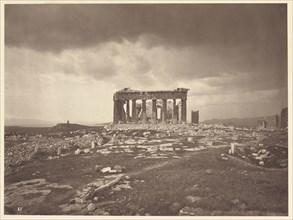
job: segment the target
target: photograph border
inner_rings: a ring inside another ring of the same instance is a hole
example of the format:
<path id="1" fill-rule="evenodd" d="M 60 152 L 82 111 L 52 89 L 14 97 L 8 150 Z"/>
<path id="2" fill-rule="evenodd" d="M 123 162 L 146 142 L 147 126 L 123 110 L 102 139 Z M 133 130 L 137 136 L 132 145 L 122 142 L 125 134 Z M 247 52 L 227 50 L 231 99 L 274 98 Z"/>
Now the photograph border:
<path id="1" fill-rule="evenodd" d="M 293 157 L 292 144 L 292 139 L 293 135 L 292 130 L 292 93 L 293 95 L 292 86 L 292 59 L 293 61 L 292 52 L 292 1 L 289 0 L 285 1 L 264 1 L 266 0 L 258 1 L 214 1 L 195 1 L 197 0 L 189 1 L 131 1 L 127 0 L 115 1 L 99 1 L 95 0 L 89 1 L 63 1 L 56 0 L 44 1 L 32 1 L 20 0 L 16 1 L 12 0 L 1 0 L 0 21 L 1 26 L 0 33 L 1 31 L 0 53 L 1 61 L 0 59 L 1 77 L 1 100 L 0 104 L 1 108 L 1 116 L 0 120 L 1 124 L 1 166 L 1 174 L 0 178 L 1 182 L 0 188 L 1 192 L 0 203 L 0 219 L 69 219 L 143 219 L 234 219 L 257 219 L 255 220 L 269 219 L 273 220 L 280 219 L 293 220 L 292 209 L 292 161 Z M 16 215 L 5 215 L 4 212 L 4 140 L 4 124 L 5 118 L 4 116 L 5 112 L 4 108 L 5 102 L 5 77 L 4 79 L 5 63 L 5 39 L 4 16 L 5 12 L 4 7 L 9 4 L 160 4 L 199 4 L 203 3 L 208 4 L 236 4 L 240 3 L 255 4 L 283 4 L 281 3 L 287 4 L 287 38 L 288 60 L 288 136 L 288 216 L 214 216 L 216 217 L 210 216 L 199 217 L 193 216 L 71 216 L 61 215 L 57 216 L 53 215 L 22 215 L 24 216 Z"/>

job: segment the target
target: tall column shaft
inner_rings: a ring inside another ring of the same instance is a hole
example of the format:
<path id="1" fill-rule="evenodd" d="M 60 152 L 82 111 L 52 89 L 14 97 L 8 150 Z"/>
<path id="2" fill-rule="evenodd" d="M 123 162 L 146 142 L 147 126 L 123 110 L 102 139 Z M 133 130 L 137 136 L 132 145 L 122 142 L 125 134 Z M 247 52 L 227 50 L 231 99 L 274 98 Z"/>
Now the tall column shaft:
<path id="1" fill-rule="evenodd" d="M 136 123 L 137 119 L 136 112 L 136 101 L 134 98 L 132 101 L 132 122 L 135 123 Z"/>
<path id="2" fill-rule="evenodd" d="M 180 105 L 176 106 L 178 107 L 178 123 L 181 124 L 182 122 L 182 116 L 181 118 L 182 114 L 182 103 L 180 100 Z"/>
<path id="3" fill-rule="evenodd" d="M 126 100 L 126 121 L 129 122 L 130 114 L 130 109 L 129 100 Z"/>
<path id="4" fill-rule="evenodd" d="M 125 100 L 121 100 L 121 109 L 120 113 L 121 115 L 121 119 L 122 123 L 126 123 L 126 112 L 124 108 Z"/>
<path id="5" fill-rule="evenodd" d="M 186 123 L 186 114 L 187 108 L 186 99 L 181 99 L 182 106 L 181 111 L 181 117 L 182 123 Z"/>
<path id="6" fill-rule="evenodd" d="M 167 118 L 167 99 L 163 99 L 163 103 L 162 116 L 162 122 L 166 122 Z"/>
<path id="7" fill-rule="evenodd" d="M 157 112 L 156 99 L 153 99 L 152 102 L 152 121 L 153 123 L 157 123 Z"/>
<path id="8" fill-rule="evenodd" d="M 142 124 L 145 124 L 147 120 L 146 109 L 146 100 L 142 100 Z"/>
<path id="9" fill-rule="evenodd" d="M 177 112 L 176 99 L 173 99 L 173 105 L 172 118 L 173 124 L 177 124 Z"/>
<path id="10" fill-rule="evenodd" d="M 176 107 L 176 111 L 177 115 L 176 114 L 177 123 L 181 124 L 179 123 L 181 123 L 179 120 L 179 107 L 177 103 Z"/>
<path id="11" fill-rule="evenodd" d="M 121 108 L 121 100 L 117 100 L 117 112 L 116 117 L 117 123 L 120 121 L 122 121 Z"/>
<path id="12" fill-rule="evenodd" d="M 118 123 L 118 100 L 112 100 L 114 101 L 113 110 L 113 123 L 116 124 Z"/>

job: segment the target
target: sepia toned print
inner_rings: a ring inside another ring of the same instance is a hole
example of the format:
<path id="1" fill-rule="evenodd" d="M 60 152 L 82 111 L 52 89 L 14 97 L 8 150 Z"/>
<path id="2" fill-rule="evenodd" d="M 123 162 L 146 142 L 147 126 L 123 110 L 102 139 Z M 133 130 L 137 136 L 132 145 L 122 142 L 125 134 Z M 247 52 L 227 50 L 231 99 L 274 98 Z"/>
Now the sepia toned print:
<path id="1" fill-rule="evenodd" d="M 3 203 L 4 217 L 45 216 L 49 217 L 98 216 L 125 217 L 183 216 L 219 218 L 230 216 L 290 218 L 290 147 L 290 141 L 288 133 L 290 110 L 288 99 L 288 25 L 287 3 L 272 4 L 236 3 L 205 4 L 193 3 L 152 3 L 24 4 L 10 4 L 6 2 L 4 6 L 4 64 L 4 131 L 3 144 L 4 176 Z"/>

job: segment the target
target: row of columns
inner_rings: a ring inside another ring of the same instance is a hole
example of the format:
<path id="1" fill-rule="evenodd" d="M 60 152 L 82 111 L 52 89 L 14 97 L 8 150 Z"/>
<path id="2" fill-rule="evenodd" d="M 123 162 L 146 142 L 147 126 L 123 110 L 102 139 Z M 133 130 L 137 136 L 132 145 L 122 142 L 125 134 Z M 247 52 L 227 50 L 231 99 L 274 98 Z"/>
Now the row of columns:
<path id="1" fill-rule="evenodd" d="M 132 113 L 130 118 L 130 107 L 129 100 L 126 100 L 126 113 L 124 110 L 123 105 L 125 104 L 125 100 L 114 100 L 114 104 L 113 121 L 116 125 L 120 120 L 123 124 L 130 120 L 131 117 L 133 123 L 137 123 L 136 104 L 137 99 L 132 99 Z M 181 99 L 181 119 L 177 120 L 178 113 L 178 109 L 176 103 L 176 99 L 173 99 L 172 124 L 182 123 L 186 123 L 186 118 L 187 104 L 186 99 Z M 157 99 L 152 99 L 152 123 L 156 124 L 157 122 Z M 142 124 L 145 124 L 147 122 L 146 105 L 146 99 L 142 99 L 142 111 L 141 115 L 142 119 Z M 162 110 L 162 121 L 164 124 L 167 120 L 167 99 L 162 99 L 163 103 Z"/>

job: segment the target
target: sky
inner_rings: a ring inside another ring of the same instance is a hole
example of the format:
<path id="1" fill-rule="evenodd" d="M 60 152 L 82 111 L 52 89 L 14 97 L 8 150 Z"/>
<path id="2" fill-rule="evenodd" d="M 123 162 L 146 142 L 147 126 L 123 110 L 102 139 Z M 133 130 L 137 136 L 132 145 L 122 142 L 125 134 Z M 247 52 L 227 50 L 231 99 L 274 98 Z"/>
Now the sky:
<path id="1" fill-rule="evenodd" d="M 73 123 L 91 123 L 110 122 L 113 118 L 113 93 L 125 87 L 138 90 L 171 90 L 182 87 L 189 88 L 187 103 L 187 120 L 190 121 L 191 110 L 199 110 L 200 121 L 213 118 L 252 117 L 279 114 L 282 108 L 287 107 L 287 11 L 286 4 L 107 4 L 65 4 L 17 5 L 5 5 L 5 119 L 34 119 L 63 122 L 69 120 Z"/>

